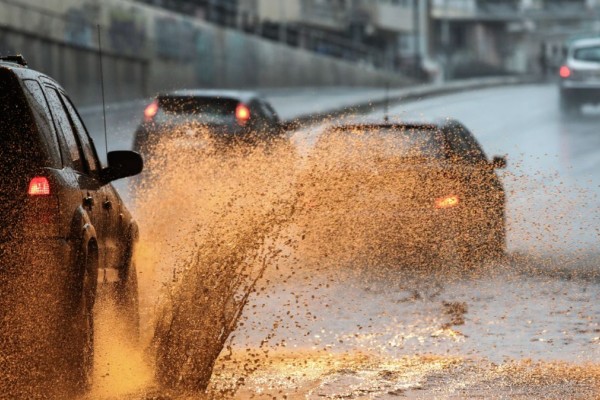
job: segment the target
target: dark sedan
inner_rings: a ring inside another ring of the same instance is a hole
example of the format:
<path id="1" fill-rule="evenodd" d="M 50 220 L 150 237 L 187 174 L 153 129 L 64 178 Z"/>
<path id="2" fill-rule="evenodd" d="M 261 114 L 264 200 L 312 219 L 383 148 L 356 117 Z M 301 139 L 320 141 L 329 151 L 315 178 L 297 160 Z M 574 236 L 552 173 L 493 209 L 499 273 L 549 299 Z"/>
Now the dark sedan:
<path id="1" fill-rule="evenodd" d="M 200 139 L 201 133 L 208 133 L 217 144 L 250 143 L 264 142 L 280 138 L 282 133 L 279 117 L 271 105 L 257 93 L 248 91 L 216 90 L 182 90 L 157 95 L 155 100 L 146 107 L 142 122 L 135 133 L 134 149 L 146 155 L 150 154 L 152 147 L 165 137 L 182 136 L 187 142 L 192 144 Z"/>
<path id="2" fill-rule="evenodd" d="M 321 220 L 320 228 L 330 231 L 331 243 L 338 242 L 347 247 L 343 252 L 350 253 L 357 248 L 368 249 L 369 254 L 384 253 L 400 257 L 410 254 L 440 259 L 452 253 L 465 263 L 501 256 L 505 251 L 505 196 L 503 186 L 495 170 L 506 166 L 505 157 L 496 157 L 490 162 L 474 137 L 465 126 L 457 121 L 445 120 L 439 122 L 415 123 L 392 123 L 381 121 L 335 126 L 324 132 L 316 143 L 309 174 L 308 184 L 304 185 L 303 194 L 312 216 L 310 221 Z M 354 247 L 349 247 L 344 243 L 352 243 Z"/>

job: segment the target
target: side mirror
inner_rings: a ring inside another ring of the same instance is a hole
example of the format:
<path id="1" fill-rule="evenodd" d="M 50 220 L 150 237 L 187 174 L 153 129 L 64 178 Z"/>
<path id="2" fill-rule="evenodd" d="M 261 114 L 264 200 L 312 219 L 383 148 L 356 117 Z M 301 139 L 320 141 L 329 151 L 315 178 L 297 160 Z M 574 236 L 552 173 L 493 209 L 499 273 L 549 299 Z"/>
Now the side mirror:
<path id="1" fill-rule="evenodd" d="M 102 180 L 104 184 L 120 179 L 136 175 L 143 171 L 143 159 L 139 153 L 132 151 L 112 151 L 107 154 L 108 167 L 102 170 Z"/>
<path id="2" fill-rule="evenodd" d="M 494 156 L 492 161 L 491 164 L 494 169 L 505 169 L 507 166 L 507 160 L 506 156 Z"/>

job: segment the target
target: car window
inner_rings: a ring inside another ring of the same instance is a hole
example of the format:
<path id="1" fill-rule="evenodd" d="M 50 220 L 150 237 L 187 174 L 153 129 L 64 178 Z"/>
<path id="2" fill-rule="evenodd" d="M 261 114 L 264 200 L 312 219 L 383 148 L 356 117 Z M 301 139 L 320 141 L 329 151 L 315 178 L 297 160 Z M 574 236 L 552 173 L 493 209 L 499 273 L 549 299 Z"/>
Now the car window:
<path id="1" fill-rule="evenodd" d="M 251 113 L 252 117 L 255 119 L 259 119 L 263 122 L 267 117 L 268 113 L 266 113 L 260 101 L 254 100 L 250 102 L 249 106 Z"/>
<path id="2" fill-rule="evenodd" d="M 479 145 L 467 129 L 461 125 L 455 125 L 449 128 L 446 135 L 450 149 L 453 155 L 459 158 L 463 161 L 474 164 L 477 163 L 485 162 L 486 158 L 485 154 Z"/>
<path id="3" fill-rule="evenodd" d="M 53 160 L 61 162 L 60 148 L 54 127 L 52 123 L 52 119 L 51 112 L 40 84 L 35 80 L 23 80 L 25 86 L 31 97 L 31 108 L 35 116 L 41 132 L 46 140 L 47 147 Z"/>
<path id="4" fill-rule="evenodd" d="M 589 47 L 584 47 L 575 49 L 574 52 L 573 58 L 577 60 L 584 61 L 600 62 L 600 46 L 591 46 Z"/>
<path id="5" fill-rule="evenodd" d="M 73 130 L 78 137 L 82 146 L 86 164 L 89 172 L 92 174 L 96 173 L 99 169 L 99 163 L 93 142 L 90 138 L 84 125 L 74 107 L 68 98 L 61 94 L 61 97 L 69 115 Z"/>
<path id="6" fill-rule="evenodd" d="M 259 105 L 261 109 L 263 114 L 270 120 L 273 121 L 277 119 L 277 118 L 273 110 L 268 105 L 265 101 L 261 100 L 259 100 Z"/>
<path id="7" fill-rule="evenodd" d="M 30 169 L 40 167 L 46 161 L 37 138 L 35 124 L 32 118 L 23 90 L 16 77 L 6 70 L 0 70 L 0 84 L 2 88 L 0 92 L 0 121 L 1 125 L 0 134 L 0 184 L 8 180 L 17 179 L 27 173 Z M 2 191 L 7 188 L 1 185 L 0 198 L 4 199 Z"/>
<path id="8" fill-rule="evenodd" d="M 48 86 L 46 92 L 48 96 L 48 101 L 51 108 L 55 123 L 59 131 L 59 137 L 63 140 L 67 150 L 71 166 L 77 171 L 85 173 L 83 162 L 83 155 L 80 146 L 74 133 L 68 116 L 61 100 L 59 94 L 55 88 Z"/>
<path id="9" fill-rule="evenodd" d="M 322 148 L 326 146 L 332 149 L 348 154 L 365 155 L 374 154 L 385 157 L 396 157 L 418 159 L 441 159 L 445 158 L 441 134 L 437 129 L 420 126 L 359 126 L 336 128 L 326 133 L 319 141 L 317 147 Z"/>
<path id="10" fill-rule="evenodd" d="M 156 117 L 159 121 L 163 119 L 171 121 L 183 121 L 200 119 L 203 123 L 212 124 L 226 124 L 231 122 L 235 117 L 235 111 L 238 104 L 237 100 L 233 99 L 210 97 L 169 96 L 159 98 L 159 111 Z"/>
<path id="11" fill-rule="evenodd" d="M 279 117 L 277 113 L 273 107 L 272 108 L 271 104 L 265 101 L 264 104 L 266 108 L 270 111 L 270 113 L 273 117 L 275 121 L 279 121 Z"/>

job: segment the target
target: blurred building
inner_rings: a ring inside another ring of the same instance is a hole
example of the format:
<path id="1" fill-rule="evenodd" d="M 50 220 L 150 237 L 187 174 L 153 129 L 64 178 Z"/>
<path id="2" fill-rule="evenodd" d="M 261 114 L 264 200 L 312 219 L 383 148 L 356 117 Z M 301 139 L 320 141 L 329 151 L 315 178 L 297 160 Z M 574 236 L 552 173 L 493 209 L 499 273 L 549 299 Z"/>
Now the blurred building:
<path id="1" fill-rule="evenodd" d="M 238 9 L 238 0 L 136 0 L 141 2 L 198 17 L 209 21 L 219 25 L 235 27 L 237 23 Z"/>
<path id="2" fill-rule="evenodd" d="M 403 69 L 412 67 L 417 57 L 415 46 L 415 29 L 414 0 L 238 0 L 244 22 L 250 21 L 251 28 L 264 36 L 321 53 L 347 59 L 358 60 L 389 69 Z"/>
<path id="3" fill-rule="evenodd" d="M 221 88 L 261 88 L 320 86 L 371 86 L 398 85 L 408 83 L 405 75 L 314 53 L 243 33 L 244 21 L 236 2 L 166 1 L 96 0 L 0 0 L 0 54 L 24 54 L 31 66 L 52 76 L 61 82 L 79 104 L 96 104 L 100 101 L 98 80 L 103 72 L 107 102 L 117 102 L 150 97 L 159 92 L 188 87 Z M 101 41 L 103 52 L 101 72 L 98 49 Z M 228 8 L 217 8 L 218 4 L 229 4 Z M 222 25 L 238 29 L 221 29 Z M 176 12 L 168 11 L 165 7 L 173 8 Z"/>
<path id="4" fill-rule="evenodd" d="M 419 27 L 427 22 L 419 22 L 418 10 L 414 6 L 420 0 L 138 0 L 157 6 L 197 16 L 220 25 L 235 28 L 292 46 L 299 47 L 326 55 L 367 64 L 391 70 L 402 70 L 413 72 L 419 67 L 421 57 Z"/>
<path id="5" fill-rule="evenodd" d="M 538 73 L 546 71 L 553 71 L 562 60 L 564 45 L 572 37 L 600 34 L 600 0 L 431 0 L 431 46 L 433 54 L 445 68 L 446 74 L 450 77 L 458 78 L 468 76 L 498 74 L 514 72 L 527 73 Z"/>
<path id="6" fill-rule="evenodd" d="M 600 0 L 137 0 L 204 19 L 212 23 L 240 30 L 291 46 L 303 48 L 318 53 L 380 68 L 418 75 L 426 68 L 430 74 L 452 78 L 513 73 L 538 73 L 544 70 L 552 71 L 561 60 L 564 44 L 568 39 L 579 35 L 600 34 Z"/>

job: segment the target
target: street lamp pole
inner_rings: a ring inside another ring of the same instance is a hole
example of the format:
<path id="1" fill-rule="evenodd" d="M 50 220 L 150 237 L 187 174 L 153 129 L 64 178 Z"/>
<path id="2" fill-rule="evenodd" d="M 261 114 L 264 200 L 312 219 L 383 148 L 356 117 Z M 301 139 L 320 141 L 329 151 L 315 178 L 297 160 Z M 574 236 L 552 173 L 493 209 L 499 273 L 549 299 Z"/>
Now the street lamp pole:
<path id="1" fill-rule="evenodd" d="M 419 0 L 413 0 L 413 30 L 414 62 L 414 73 L 415 77 L 418 77 L 420 73 L 420 13 L 419 6 L 420 8 Z"/>
<path id="2" fill-rule="evenodd" d="M 208 3 L 208 20 L 214 23 L 216 23 L 218 19 L 216 16 L 217 14 L 217 9 L 216 2 L 213 0 L 209 0 Z"/>
<path id="3" fill-rule="evenodd" d="M 279 15 L 280 13 L 279 34 L 280 42 L 284 44 L 287 44 L 287 15 L 285 3 L 288 0 L 279 0 Z"/>
<path id="4" fill-rule="evenodd" d="M 441 42 L 443 49 L 443 77 L 446 81 L 449 77 L 450 55 L 450 33 L 449 0 L 444 0 L 444 10 L 442 19 L 441 34 Z"/>

